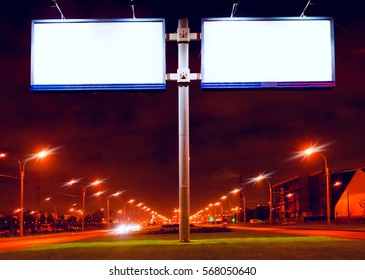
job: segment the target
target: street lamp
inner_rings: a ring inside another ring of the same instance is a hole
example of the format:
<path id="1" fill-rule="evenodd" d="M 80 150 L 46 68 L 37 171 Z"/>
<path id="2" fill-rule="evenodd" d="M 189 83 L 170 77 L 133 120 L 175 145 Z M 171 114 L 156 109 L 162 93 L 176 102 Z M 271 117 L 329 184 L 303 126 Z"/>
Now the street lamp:
<path id="1" fill-rule="evenodd" d="M 136 215 L 135 211 L 136 207 L 141 207 L 144 203 L 143 204 L 142 202 L 134 206 L 133 213 L 134 219 L 136 219 Z"/>
<path id="2" fill-rule="evenodd" d="M 320 152 L 324 149 L 322 148 L 326 145 L 321 145 L 323 146 L 311 146 L 302 152 L 300 154 L 305 157 L 309 157 L 308 158 L 313 154 L 316 154 L 323 158 L 325 166 L 326 187 L 326 204 L 327 220 L 327 224 L 330 224 L 331 222 L 330 209 L 330 195 L 329 176 L 329 172 L 328 163 L 326 157 Z"/>
<path id="3" fill-rule="evenodd" d="M 124 193 L 119 191 L 118 191 L 110 195 L 106 195 L 105 192 L 106 191 L 99 191 L 99 192 L 95 194 L 95 196 L 99 196 L 103 194 L 104 194 L 105 198 L 106 198 L 107 208 L 107 228 L 109 229 L 110 214 L 110 210 L 108 209 L 110 209 L 109 204 L 110 206 L 110 198 L 117 197 L 121 194 Z"/>
<path id="4" fill-rule="evenodd" d="M 136 200 L 135 199 L 132 199 L 128 200 L 128 201 L 124 203 L 124 220 L 125 222 L 126 214 L 126 205 L 130 203 L 132 203 Z"/>
<path id="5" fill-rule="evenodd" d="M 58 218 L 56 204 L 54 207 L 54 216 L 55 214 L 54 221 L 54 226 L 58 225 L 57 224 L 57 222 Z M 52 200 L 54 198 L 50 197 L 46 197 L 45 199 L 44 197 L 44 201 L 48 202 Z"/>
<path id="6" fill-rule="evenodd" d="M 269 223 L 271 226 L 272 222 L 272 206 L 273 208 L 272 201 L 272 185 L 269 179 L 268 178 L 270 174 L 267 174 L 264 173 L 260 174 L 256 177 L 252 179 L 254 182 L 259 183 L 259 182 L 264 180 L 265 181 L 268 183 L 269 191 L 270 200 L 269 203 Z"/>
<path id="7" fill-rule="evenodd" d="M 87 188 L 92 186 L 96 186 L 100 184 L 106 180 L 104 179 L 98 179 L 86 185 L 81 185 L 82 193 L 82 211 L 81 215 L 82 231 L 86 230 L 85 229 L 84 217 L 85 213 L 85 204 L 86 190 Z M 78 179 L 72 179 L 69 181 L 63 184 L 63 186 L 68 186 L 70 187 L 78 183 L 83 179 L 80 178 Z"/>
<path id="8" fill-rule="evenodd" d="M 213 205 L 218 206 L 220 206 L 221 212 L 220 210 L 221 213 L 221 218 L 223 223 L 223 208 L 221 202 L 217 202 Z"/>
<path id="9" fill-rule="evenodd" d="M 23 219 L 24 207 L 24 182 L 25 170 L 25 166 L 28 161 L 35 160 L 39 160 L 44 158 L 48 155 L 55 152 L 54 151 L 57 149 L 49 149 L 51 150 L 44 149 L 44 150 L 32 155 L 24 160 L 19 160 L 19 159 L 12 156 L 9 157 L 14 159 L 18 162 L 19 166 L 20 174 L 20 198 L 19 219 L 19 233 L 20 237 L 24 237 L 24 223 Z M 0 158 L 6 158 L 8 154 L 4 153 L 0 153 Z"/>
<path id="10" fill-rule="evenodd" d="M 235 188 L 233 191 L 229 192 L 229 209 L 231 209 L 231 214 L 232 212 L 232 205 L 231 196 L 237 193 L 241 192 L 242 190 L 242 188 Z M 242 191 L 243 199 L 244 205 L 243 211 L 244 221 L 245 223 L 246 221 L 246 202 L 245 197 Z M 239 217 L 237 212 L 237 220 L 234 216 L 235 221 L 234 223 L 238 223 L 239 221 Z M 236 214 L 233 215 L 235 216 Z M 241 179 L 240 181 L 242 181 Z"/>

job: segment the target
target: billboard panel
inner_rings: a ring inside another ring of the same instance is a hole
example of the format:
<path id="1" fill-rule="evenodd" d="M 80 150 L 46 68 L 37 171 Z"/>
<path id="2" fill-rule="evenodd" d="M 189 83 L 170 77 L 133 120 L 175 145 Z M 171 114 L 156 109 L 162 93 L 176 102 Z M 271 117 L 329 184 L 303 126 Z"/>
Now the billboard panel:
<path id="1" fill-rule="evenodd" d="M 84 20 L 32 20 L 31 71 L 31 90 L 35 91 L 70 90 L 117 90 L 166 89 L 165 50 L 165 19 L 123 19 L 89 20 Z"/>
<path id="2" fill-rule="evenodd" d="M 333 22 L 332 18 L 314 17 L 295 17 L 293 18 L 215 18 L 202 20 L 202 62 L 201 66 L 202 78 L 202 88 L 280 88 L 331 87 L 335 86 Z"/>

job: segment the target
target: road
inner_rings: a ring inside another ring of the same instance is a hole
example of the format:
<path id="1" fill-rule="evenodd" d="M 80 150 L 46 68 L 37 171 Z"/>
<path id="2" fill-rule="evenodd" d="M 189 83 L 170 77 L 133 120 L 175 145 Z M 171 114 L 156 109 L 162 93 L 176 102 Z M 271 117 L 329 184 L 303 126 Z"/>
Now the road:
<path id="1" fill-rule="evenodd" d="M 22 237 L 0 238 L 0 252 L 4 252 L 14 250 L 30 247 L 43 245 L 60 243 L 73 241 L 96 237 L 107 235 L 111 231 L 106 230 L 92 231 L 68 233 L 59 233 Z M 270 227 L 266 226 L 230 226 L 231 229 L 240 230 L 259 231 L 263 231 L 290 235 L 313 236 L 325 236 L 337 238 L 341 238 L 365 240 L 365 230 L 352 229 L 350 228 L 345 229 L 305 228 Z"/>
<path id="2" fill-rule="evenodd" d="M 73 241 L 90 238 L 102 236 L 107 234 L 110 232 L 107 230 L 102 230 L 98 231 L 93 231 L 66 233 L 62 233 L 46 234 L 31 236 L 20 237 L 0 238 L 0 252 L 2 252 L 20 249 L 35 246 L 60 243 Z"/>
<path id="3" fill-rule="evenodd" d="M 307 236 L 325 236 L 339 238 L 356 239 L 365 240 L 365 230 L 350 229 L 352 228 L 346 229 L 327 229 L 323 228 L 319 229 L 311 228 L 297 228 L 275 227 L 261 227 L 249 226 L 251 227 L 243 226 L 230 226 L 231 229 L 246 230 L 262 231 L 273 232 L 284 234 L 300 235 Z"/>

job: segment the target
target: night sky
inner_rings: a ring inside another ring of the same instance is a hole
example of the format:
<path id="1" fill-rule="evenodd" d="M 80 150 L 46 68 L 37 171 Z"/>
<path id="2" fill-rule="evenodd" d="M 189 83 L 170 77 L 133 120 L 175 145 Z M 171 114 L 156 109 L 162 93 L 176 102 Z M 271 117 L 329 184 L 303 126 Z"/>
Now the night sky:
<path id="1" fill-rule="evenodd" d="M 107 178 L 102 186 L 88 190 L 88 195 L 98 190 L 125 191 L 122 197 L 111 200 L 111 209 L 120 210 L 127 199 L 135 198 L 166 216 L 172 216 L 174 208 L 178 208 L 178 107 L 176 82 L 168 80 L 166 92 L 117 92 L 97 94 L 73 92 L 65 94 L 37 94 L 30 92 L 31 19 L 57 19 L 61 16 L 48 0 L 20 1 L 2 0 L 0 12 L 0 150 L 21 160 L 45 147 L 59 147 L 56 154 L 37 162 L 28 162 L 25 171 L 25 209 L 40 209 L 51 211 L 56 207 L 59 213 L 65 213 L 75 202 L 81 205 L 81 189 L 79 185 L 68 189 L 59 187 L 71 178 L 84 178 L 84 184 L 98 178 Z M 240 184 L 240 175 L 244 181 L 264 171 L 274 173 L 270 179 L 273 184 L 297 175 L 304 175 L 324 168 L 321 157 L 313 157 L 308 161 L 288 160 L 296 152 L 314 143 L 331 143 L 323 153 L 327 157 L 330 170 L 335 171 L 365 166 L 365 113 L 365 16 L 358 0 L 343 1 L 317 0 L 307 9 L 306 16 L 333 16 L 335 21 L 336 88 L 321 90 L 275 90 L 201 91 L 199 81 L 191 82 L 190 90 L 191 214 L 214 202 Z M 201 17 L 230 17 L 233 1 L 135 1 L 136 18 L 166 18 L 166 33 L 175 33 L 179 18 L 188 17 L 191 32 L 201 32 Z M 130 1 L 122 0 L 59 0 L 58 3 L 67 19 L 82 18 L 132 18 Z M 254 1 L 241 1 L 235 16 L 250 17 L 300 16 L 308 0 L 258 0 Z M 19 206 L 19 183 L 17 179 L 0 176 L 0 211 L 11 211 Z M 266 186 L 248 184 L 245 190 L 249 208 L 261 203 L 267 205 L 269 193 Z M 166 42 L 167 73 L 177 73 L 177 42 Z M 190 67 L 192 73 L 200 73 L 200 42 L 192 42 L 190 48 Z M 0 161 L 0 175 L 19 176 L 18 163 L 9 158 Z M 105 199 L 87 198 L 87 214 L 105 205 Z M 54 197 L 49 203 L 42 200 L 47 196 Z"/>

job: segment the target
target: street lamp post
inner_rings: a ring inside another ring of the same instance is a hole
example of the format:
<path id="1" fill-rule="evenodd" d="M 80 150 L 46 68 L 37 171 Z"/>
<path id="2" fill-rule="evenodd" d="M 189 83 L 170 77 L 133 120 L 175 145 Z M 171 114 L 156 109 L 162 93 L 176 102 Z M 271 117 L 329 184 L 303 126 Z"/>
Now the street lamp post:
<path id="1" fill-rule="evenodd" d="M 213 205 L 217 206 L 221 206 L 220 207 L 221 212 L 220 210 L 221 215 L 221 219 L 223 223 L 223 208 L 221 202 L 217 202 Z"/>
<path id="2" fill-rule="evenodd" d="M 142 202 L 134 206 L 133 211 L 133 216 L 135 220 L 136 218 L 136 207 L 140 207 L 144 204 Z"/>
<path id="3" fill-rule="evenodd" d="M 326 206 L 327 220 L 327 224 L 329 224 L 331 223 L 330 206 L 330 192 L 329 173 L 328 162 L 326 158 L 323 154 L 319 152 L 320 150 L 320 148 L 314 147 L 310 147 L 303 152 L 305 156 L 309 157 L 310 155 L 315 154 L 316 154 L 323 158 L 325 166 L 325 170 L 326 186 Z"/>
<path id="4" fill-rule="evenodd" d="M 243 204 L 243 213 L 244 211 L 243 215 L 244 213 L 243 220 L 244 224 L 245 224 L 247 219 L 245 218 L 247 218 L 246 209 L 246 199 L 244 193 L 245 192 L 242 192 Z"/>
<path id="5" fill-rule="evenodd" d="M 29 161 L 38 159 L 42 159 L 52 152 L 53 151 L 43 150 L 38 153 L 34 154 L 22 161 L 14 157 L 10 157 L 17 161 L 19 165 L 20 177 L 20 197 L 19 218 L 19 233 L 20 237 L 24 237 L 24 216 L 23 218 L 24 212 L 24 187 L 25 167 L 26 163 Z M 5 153 L 0 153 L 0 158 L 4 158 L 8 155 Z"/>
<path id="6" fill-rule="evenodd" d="M 110 227 L 109 224 L 110 226 L 110 198 L 119 196 L 119 195 L 123 193 L 119 191 L 114 193 L 110 195 L 105 195 L 105 191 L 101 191 L 97 193 L 96 192 L 95 196 L 99 196 L 103 194 L 104 194 L 104 195 L 106 199 L 107 209 L 107 229 L 111 228 Z"/>
<path id="7" fill-rule="evenodd" d="M 82 195 L 82 210 L 81 217 L 82 231 L 86 230 L 85 229 L 85 224 L 84 220 L 85 212 L 85 205 L 86 191 L 87 187 L 93 186 L 97 186 L 98 185 L 104 181 L 103 179 L 99 179 L 87 185 L 81 185 Z M 80 182 L 81 180 L 81 178 L 77 179 L 73 179 L 65 183 L 64 186 L 71 186 Z"/>
<path id="8" fill-rule="evenodd" d="M 229 193 L 229 197 L 230 209 L 232 208 L 231 195 L 235 194 L 241 191 L 242 191 L 242 189 L 236 188 L 234 190 Z M 236 224 L 238 220 L 239 222 L 238 216 L 237 219 L 236 218 L 235 222 Z M 244 210 L 245 212 L 245 209 Z"/>
<path id="9" fill-rule="evenodd" d="M 55 204 L 54 207 L 54 225 L 56 228 L 58 217 L 57 212 L 57 208 Z M 54 198 L 51 197 L 47 197 L 43 200 L 48 202 L 50 201 Z"/>
<path id="10" fill-rule="evenodd" d="M 132 199 L 128 200 L 128 201 L 124 203 L 124 222 L 126 219 L 126 205 L 130 203 L 132 203 L 136 200 L 135 199 Z"/>
<path id="11" fill-rule="evenodd" d="M 263 180 L 264 180 L 268 183 L 269 191 L 269 223 L 271 226 L 272 222 L 272 207 L 273 209 L 272 200 L 272 185 L 269 179 L 268 178 L 269 175 L 267 174 L 261 174 L 254 178 L 252 180 L 257 183 Z"/>

